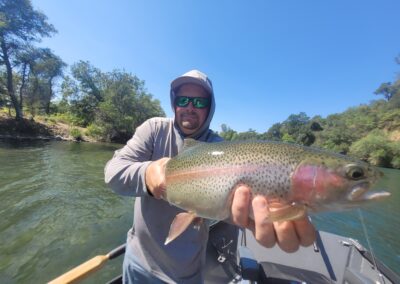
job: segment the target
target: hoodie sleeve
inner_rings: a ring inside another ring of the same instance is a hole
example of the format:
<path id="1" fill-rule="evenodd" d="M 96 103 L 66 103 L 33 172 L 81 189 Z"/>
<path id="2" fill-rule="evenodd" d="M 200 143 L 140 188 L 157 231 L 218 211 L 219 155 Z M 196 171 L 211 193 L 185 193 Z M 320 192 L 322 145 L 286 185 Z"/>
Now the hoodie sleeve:
<path id="1" fill-rule="evenodd" d="M 151 121 L 148 120 L 137 128 L 134 135 L 122 149 L 116 151 L 112 159 L 108 161 L 105 167 L 105 183 L 114 191 L 119 194 L 127 196 L 135 196 L 135 197 L 147 195 L 147 189 L 145 181 L 145 174 L 147 167 L 151 162 L 153 151 L 153 131 Z"/>

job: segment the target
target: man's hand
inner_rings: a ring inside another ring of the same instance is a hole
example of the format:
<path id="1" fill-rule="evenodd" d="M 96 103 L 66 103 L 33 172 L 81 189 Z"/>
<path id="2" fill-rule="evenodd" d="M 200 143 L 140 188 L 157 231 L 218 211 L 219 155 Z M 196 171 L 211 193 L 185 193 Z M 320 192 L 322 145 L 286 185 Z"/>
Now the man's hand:
<path id="1" fill-rule="evenodd" d="M 262 245 L 269 248 L 273 246 L 277 243 L 281 249 L 287 252 L 294 252 L 298 250 L 299 246 L 309 246 L 315 241 L 316 237 L 315 229 L 306 216 L 302 217 L 302 218 L 290 221 L 268 222 L 265 219 L 269 211 L 266 198 L 262 196 L 257 196 L 251 201 L 251 189 L 243 184 L 236 189 L 234 196 L 231 211 L 232 209 L 232 220 L 236 225 L 250 229 L 253 233 L 257 241 Z M 252 206 L 254 214 L 254 220 L 249 218 L 250 206 Z"/>
<path id="2" fill-rule="evenodd" d="M 170 158 L 161 158 L 161 159 L 154 161 L 150 163 L 146 170 L 145 177 L 146 185 L 148 190 L 152 196 L 158 199 L 162 197 L 166 187 L 165 170 L 166 164 Z"/>

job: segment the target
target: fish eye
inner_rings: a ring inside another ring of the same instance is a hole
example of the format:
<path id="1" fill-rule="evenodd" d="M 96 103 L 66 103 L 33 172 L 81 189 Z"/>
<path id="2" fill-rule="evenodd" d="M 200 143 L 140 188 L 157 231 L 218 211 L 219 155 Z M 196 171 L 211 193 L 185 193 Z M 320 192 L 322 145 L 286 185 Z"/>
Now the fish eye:
<path id="1" fill-rule="evenodd" d="M 364 169 L 358 166 L 355 166 L 353 165 L 349 167 L 348 168 L 346 173 L 348 177 L 354 180 L 362 179 L 365 176 Z"/>

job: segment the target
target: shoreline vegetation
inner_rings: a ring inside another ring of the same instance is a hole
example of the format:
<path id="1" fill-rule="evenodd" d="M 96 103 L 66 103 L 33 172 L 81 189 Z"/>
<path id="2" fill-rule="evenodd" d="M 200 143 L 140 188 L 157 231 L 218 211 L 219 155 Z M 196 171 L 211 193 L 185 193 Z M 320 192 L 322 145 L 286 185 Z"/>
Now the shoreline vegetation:
<path id="1" fill-rule="evenodd" d="M 159 102 L 145 89 L 145 82 L 133 74 L 120 70 L 105 72 L 97 68 L 88 61 L 81 60 L 68 67 L 66 63 L 50 49 L 36 46 L 43 37 L 50 37 L 57 32 L 54 26 L 48 22 L 46 15 L 35 9 L 30 1 L 18 0 L 5 0 L 0 7 L 0 91 L 0 138 L 57 140 L 124 143 L 131 138 L 136 128 L 149 118 L 166 115 Z M 347 109 L 342 113 L 329 115 L 325 118 L 317 116 L 311 118 L 305 113 L 291 114 L 285 121 L 276 123 L 263 133 L 258 133 L 253 129 L 243 132 L 238 132 L 223 123 L 219 134 L 226 140 L 272 140 L 317 147 L 355 156 L 372 164 L 378 166 L 400 169 L 400 75 L 394 81 L 382 83 L 374 93 L 383 99 Z M 400 65 L 400 56 L 394 59 Z"/>
<path id="2" fill-rule="evenodd" d="M 327 149 L 339 153 L 352 155 L 368 162 L 373 165 L 390 168 L 400 169 L 400 106 L 389 101 L 383 100 L 376 100 L 367 105 L 361 105 L 357 107 L 352 107 L 342 113 L 329 115 L 325 118 L 318 116 L 311 118 L 304 113 L 290 115 L 285 121 L 273 124 L 265 133 L 259 133 L 251 129 L 245 132 L 237 132 L 225 124 L 221 125 L 221 131 L 217 133 L 227 141 L 242 140 L 269 140 L 286 142 Z M 55 113 L 48 115 L 43 114 L 33 117 L 31 114 L 29 119 L 16 120 L 12 110 L 2 107 L 0 111 L 0 139 L 41 140 L 71 141 L 84 142 L 111 142 L 124 144 L 134 133 L 133 127 L 122 130 L 114 130 L 114 136 L 106 133 L 102 127 L 96 124 L 90 124 L 90 128 L 79 124 L 79 118 L 70 113 Z M 125 134 L 119 137 L 120 132 Z M 57 108 L 56 103 L 53 108 Z"/>
<path id="3" fill-rule="evenodd" d="M 87 142 L 102 142 L 95 138 L 87 135 L 87 129 L 59 121 L 50 120 L 46 117 L 41 116 L 35 119 L 27 119 L 17 120 L 2 110 L 0 110 L 0 139 L 30 140 L 45 140 L 64 141 Z"/>

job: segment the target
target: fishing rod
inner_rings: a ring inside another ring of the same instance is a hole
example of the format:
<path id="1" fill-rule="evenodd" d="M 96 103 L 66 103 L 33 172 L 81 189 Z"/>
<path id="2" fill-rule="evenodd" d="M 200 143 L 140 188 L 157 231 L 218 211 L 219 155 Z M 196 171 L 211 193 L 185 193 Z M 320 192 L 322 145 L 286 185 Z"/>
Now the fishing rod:
<path id="1" fill-rule="evenodd" d="M 382 282 L 378 282 L 377 280 L 377 283 L 385 283 L 382 273 L 381 273 L 377 264 L 374 252 L 372 248 L 365 223 L 363 215 L 361 209 L 357 209 L 358 213 L 361 223 L 363 230 L 364 235 L 365 235 L 368 247 L 372 257 L 372 261 L 374 268 L 376 271 L 379 280 L 380 278 Z"/>

